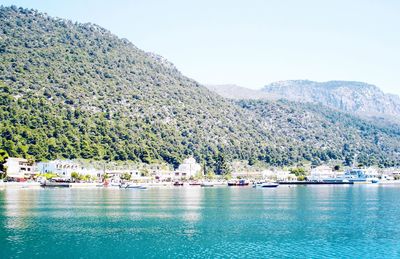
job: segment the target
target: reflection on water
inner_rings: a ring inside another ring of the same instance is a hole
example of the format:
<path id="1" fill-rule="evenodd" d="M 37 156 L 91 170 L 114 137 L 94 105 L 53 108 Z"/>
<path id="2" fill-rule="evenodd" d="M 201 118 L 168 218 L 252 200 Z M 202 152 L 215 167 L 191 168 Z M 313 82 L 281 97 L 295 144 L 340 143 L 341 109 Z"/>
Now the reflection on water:
<path id="1" fill-rule="evenodd" d="M 220 187 L 216 188 L 187 187 L 157 188 L 144 190 L 94 189 L 6 189 L 0 191 L 0 257 L 78 257 L 231 257 L 265 257 L 265 250 L 272 257 L 383 257 L 400 257 L 400 229 L 397 218 L 400 213 L 400 187 L 366 185 L 361 186 L 281 186 L 275 189 L 231 188 Z"/>

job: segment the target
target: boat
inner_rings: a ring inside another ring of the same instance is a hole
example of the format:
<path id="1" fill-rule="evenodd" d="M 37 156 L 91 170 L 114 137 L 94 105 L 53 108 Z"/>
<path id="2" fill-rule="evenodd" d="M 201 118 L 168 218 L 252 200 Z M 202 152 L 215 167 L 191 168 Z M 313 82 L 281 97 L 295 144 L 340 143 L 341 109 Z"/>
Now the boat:
<path id="1" fill-rule="evenodd" d="M 201 185 L 201 187 L 214 187 L 214 184 L 211 182 L 203 182 Z"/>
<path id="2" fill-rule="evenodd" d="M 54 178 L 49 180 L 45 180 L 39 185 L 42 187 L 62 187 L 67 188 L 71 187 L 71 183 L 70 180 L 61 178 Z"/>
<path id="3" fill-rule="evenodd" d="M 361 169 L 355 168 L 357 169 L 352 169 L 347 171 L 344 175 L 334 178 L 327 179 L 323 180 L 323 182 L 330 183 L 343 183 L 358 184 L 362 184 L 379 183 L 379 179 L 376 174 L 367 171 L 363 169 Z"/>
<path id="4" fill-rule="evenodd" d="M 275 188 L 279 186 L 279 183 L 271 182 L 257 182 L 253 184 L 253 187 L 256 188 Z"/>
<path id="5" fill-rule="evenodd" d="M 246 180 L 242 179 L 237 181 L 235 180 L 228 181 L 228 186 L 248 186 L 249 184 L 250 183 Z"/>
<path id="6" fill-rule="evenodd" d="M 192 186 L 200 186 L 201 184 L 201 183 L 197 181 L 196 181 L 189 182 L 189 185 Z"/>
<path id="7" fill-rule="evenodd" d="M 125 186 L 121 188 L 130 189 L 147 189 L 147 187 L 139 184 L 133 183 L 128 183 L 124 185 Z"/>
<path id="8" fill-rule="evenodd" d="M 105 182 L 104 185 L 104 187 L 111 188 L 121 188 L 121 183 L 119 182 Z"/>
<path id="9" fill-rule="evenodd" d="M 173 185 L 176 186 L 182 186 L 185 184 L 181 181 L 175 181 Z"/>

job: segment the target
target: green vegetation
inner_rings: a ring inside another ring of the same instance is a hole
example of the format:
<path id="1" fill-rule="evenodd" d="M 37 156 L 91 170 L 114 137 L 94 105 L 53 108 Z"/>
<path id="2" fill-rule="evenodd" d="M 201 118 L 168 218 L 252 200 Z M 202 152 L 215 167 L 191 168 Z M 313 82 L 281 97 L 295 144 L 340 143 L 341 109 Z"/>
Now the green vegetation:
<path id="1" fill-rule="evenodd" d="M 53 178 L 57 178 L 58 176 L 59 175 L 50 172 L 48 173 L 46 173 L 42 175 L 42 176 L 48 180 Z"/>
<path id="2" fill-rule="evenodd" d="M 94 180 L 94 178 L 92 176 L 88 175 L 83 175 L 76 172 L 72 172 L 71 174 L 71 178 L 75 181 L 87 181 Z"/>
<path id="3" fill-rule="evenodd" d="M 306 175 L 306 171 L 305 168 L 297 167 L 296 168 L 292 168 L 288 171 L 290 171 L 290 173 L 294 174 L 298 177 L 300 176 L 304 176 Z"/>
<path id="4" fill-rule="evenodd" d="M 54 19 L 33 10 L 13 8 L 0 8 L 0 60 L 0 82 L 2 86 L 0 108 L 0 146 L 12 156 L 32 156 L 38 161 L 59 158 L 78 158 L 114 161 L 141 161 L 147 163 L 164 161 L 177 167 L 181 160 L 192 154 L 198 162 L 206 161 L 215 168 L 215 159 L 219 153 L 224 153 L 228 159 L 247 159 L 255 152 L 262 153 L 266 144 L 266 134 L 243 110 L 182 75 L 174 66 L 160 57 L 140 50 L 127 41 L 116 37 L 104 29 L 92 24 L 78 24 L 59 19 Z"/>
<path id="5" fill-rule="evenodd" d="M 361 164 L 366 166 L 377 165 L 381 167 L 399 166 L 400 160 L 400 129 L 399 125 L 382 126 L 363 120 L 359 118 L 318 105 L 297 103 L 283 100 L 275 101 L 242 100 L 236 102 L 239 106 L 260 116 L 260 124 L 267 124 L 274 137 L 274 141 L 280 144 L 268 146 L 268 153 L 261 159 L 269 164 L 278 165 L 296 164 L 309 161 L 315 166 L 332 161 L 341 163 L 346 166 Z"/>
<path id="6" fill-rule="evenodd" d="M 4 179 L 6 176 L 7 169 L 4 165 L 6 161 L 6 160 L 9 156 L 7 152 L 7 151 L 0 149 L 0 179 Z"/>
<path id="7" fill-rule="evenodd" d="M 400 131 L 395 128 L 381 128 L 356 118 L 316 106 L 309 106 L 286 102 L 229 101 L 209 91 L 194 81 L 182 75 L 171 63 L 156 55 L 142 51 L 126 40 L 120 39 L 101 27 L 91 24 L 80 24 L 60 19 L 55 19 L 33 10 L 0 7 L 0 148 L 12 156 L 31 158 L 40 161 L 61 158 L 73 159 L 78 158 L 103 161 L 129 161 L 149 163 L 167 163 L 177 167 L 185 157 L 192 155 L 203 165 L 205 174 L 229 175 L 230 171 L 227 162 L 234 160 L 248 160 L 251 166 L 259 161 L 276 166 L 294 165 L 305 160 L 317 165 L 332 160 L 348 165 L 354 162 L 370 165 L 391 166 L 399 164 Z"/>
<path id="8" fill-rule="evenodd" d="M 121 177 L 122 180 L 127 180 L 128 182 L 131 178 L 131 174 L 129 173 L 124 173 Z"/>

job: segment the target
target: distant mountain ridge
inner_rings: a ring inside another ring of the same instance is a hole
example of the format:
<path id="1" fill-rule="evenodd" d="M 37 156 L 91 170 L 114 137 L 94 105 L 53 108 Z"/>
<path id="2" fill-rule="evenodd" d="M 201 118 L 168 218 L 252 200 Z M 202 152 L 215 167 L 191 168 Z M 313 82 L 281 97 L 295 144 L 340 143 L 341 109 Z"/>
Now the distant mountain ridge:
<path id="1" fill-rule="evenodd" d="M 288 80 L 271 83 L 259 90 L 254 90 L 232 85 L 212 86 L 208 86 L 209 89 L 214 91 L 224 97 L 236 100 L 244 99 L 247 100 L 274 100 L 285 99 L 291 101 L 306 103 L 319 104 L 345 112 L 368 118 L 375 117 L 388 119 L 400 122 L 400 97 L 393 94 L 386 94 L 381 90 L 377 86 L 361 82 L 349 81 L 338 81 L 318 82 L 307 80 Z"/>
<path id="2" fill-rule="evenodd" d="M 267 94 L 272 97 L 280 99 L 286 99 L 294 101 L 317 103 L 333 108 L 363 116 L 372 117 L 391 117 L 400 118 L 400 99 L 397 95 L 386 94 L 374 85 L 360 82 L 348 81 L 339 81 L 317 82 L 306 80 L 291 80 L 287 81 L 276 82 L 263 87 L 262 92 Z"/>

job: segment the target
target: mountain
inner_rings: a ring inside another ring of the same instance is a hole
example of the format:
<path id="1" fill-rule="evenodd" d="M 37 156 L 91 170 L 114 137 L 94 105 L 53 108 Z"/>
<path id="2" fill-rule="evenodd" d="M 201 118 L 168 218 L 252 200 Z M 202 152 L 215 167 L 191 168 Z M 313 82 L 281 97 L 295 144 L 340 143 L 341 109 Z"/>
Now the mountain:
<path id="1" fill-rule="evenodd" d="M 200 161 L 216 161 L 220 153 L 227 154 L 230 158 L 245 159 L 254 153 L 262 154 L 268 134 L 254 122 L 251 115 L 228 101 L 181 74 L 172 64 L 156 54 L 144 52 L 125 39 L 120 39 L 98 25 L 74 23 L 65 19 L 53 18 L 34 10 L 13 7 L 9 8 L 0 8 L 0 72 L 0 82 L 2 86 L 1 129 L 1 147 L 14 156 L 34 156 L 37 160 L 52 159 L 58 157 L 114 160 L 163 161 L 176 165 L 188 155 L 193 155 Z"/>
<path id="2" fill-rule="evenodd" d="M 275 100 L 284 99 L 297 102 L 319 104 L 348 113 L 375 120 L 382 119 L 387 123 L 400 123 L 400 97 L 392 94 L 386 94 L 374 85 L 360 82 L 348 81 L 338 81 L 318 82 L 306 80 L 286 80 L 272 83 L 261 89 L 254 90 L 234 85 L 207 85 L 206 87 L 211 90 L 226 98 L 237 100 L 245 99 L 246 100 Z"/>
<path id="3" fill-rule="evenodd" d="M 289 81 L 282 81 L 273 83 L 266 86 L 262 89 L 263 93 L 276 99 L 286 99 L 294 101 L 314 103 L 319 103 L 329 107 L 365 117 L 379 117 L 400 120 L 400 100 L 399 96 L 384 93 L 376 86 L 360 82 L 342 81 L 317 82 L 305 80 L 291 80 Z"/>
<path id="4" fill-rule="evenodd" d="M 259 90 L 256 90 L 243 87 L 232 84 L 226 84 L 224 85 L 205 85 L 208 89 L 226 98 L 231 99 L 239 100 L 242 99 L 250 99 L 254 100 L 265 99 L 273 99 L 268 94 L 263 92 Z"/>
<path id="5" fill-rule="evenodd" d="M 177 166 L 183 158 L 192 155 L 208 169 L 220 173 L 226 161 L 237 159 L 264 162 L 273 165 L 291 165 L 305 161 L 311 161 L 315 164 L 332 161 L 348 164 L 352 161 L 383 166 L 398 165 L 400 160 L 399 150 L 400 134 L 396 127 L 380 127 L 363 120 L 328 109 L 324 114 L 319 108 L 307 108 L 308 116 L 304 117 L 304 107 L 282 102 L 242 103 L 226 99 L 181 74 L 175 66 L 157 54 L 142 51 L 125 39 L 121 39 L 97 25 L 75 23 L 64 19 L 54 18 L 34 10 L 12 7 L 0 7 L 0 148 L 12 156 L 32 157 L 37 160 L 60 158 L 78 158 L 100 160 L 140 161 L 145 163 L 164 162 Z"/>
<path id="6" fill-rule="evenodd" d="M 399 156 L 400 148 L 400 127 L 396 125 L 383 127 L 349 114 L 345 113 L 320 105 L 282 100 L 275 101 L 271 100 L 240 100 L 235 102 L 241 107 L 256 114 L 261 118 L 260 125 L 264 125 L 281 145 L 270 148 L 268 154 L 275 154 L 264 159 L 270 163 L 275 163 L 275 159 L 281 154 L 286 154 L 279 158 L 283 160 L 287 159 L 292 160 L 300 157 L 317 165 L 324 161 L 335 160 L 344 161 L 344 165 L 351 166 L 356 162 L 367 166 L 380 165 L 386 167 L 396 165 L 400 163 L 386 158 Z M 290 146 L 285 145 L 289 140 Z"/>

